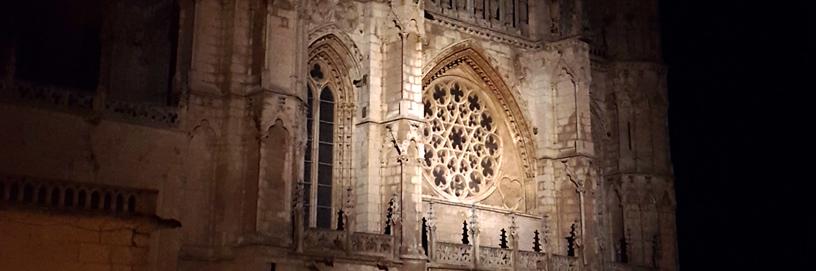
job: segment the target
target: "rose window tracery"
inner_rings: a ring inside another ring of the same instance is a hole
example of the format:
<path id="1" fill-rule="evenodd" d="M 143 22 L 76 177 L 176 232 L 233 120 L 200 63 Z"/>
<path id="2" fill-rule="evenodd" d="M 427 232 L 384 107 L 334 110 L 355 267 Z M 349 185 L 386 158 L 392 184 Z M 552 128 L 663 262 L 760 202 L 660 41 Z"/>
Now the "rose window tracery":
<path id="1" fill-rule="evenodd" d="M 495 181 L 501 162 L 501 140 L 498 134 L 495 115 L 489 105 L 488 100 L 474 85 L 458 80 L 447 79 L 437 81 L 426 87 L 423 99 L 426 124 L 424 131 L 425 155 L 423 163 L 425 177 L 433 186 L 436 191 L 448 198 L 463 200 L 479 200 L 487 196 L 493 190 Z"/>

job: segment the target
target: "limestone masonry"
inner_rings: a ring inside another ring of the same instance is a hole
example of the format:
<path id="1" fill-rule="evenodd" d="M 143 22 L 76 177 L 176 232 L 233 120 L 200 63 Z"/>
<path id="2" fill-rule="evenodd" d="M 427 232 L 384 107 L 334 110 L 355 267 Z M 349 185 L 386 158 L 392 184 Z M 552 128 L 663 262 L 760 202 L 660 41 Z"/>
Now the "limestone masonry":
<path id="1" fill-rule="evenodd" d="M 657 0 L 97 0 L 71 1 L 50 0 L 21 3 L 10 19 L 9 36 L 0 39 L 0 270 L 251 270 L 677 270 L 674 186 L 668 147 L 666 75 L 659 42 Z"/>

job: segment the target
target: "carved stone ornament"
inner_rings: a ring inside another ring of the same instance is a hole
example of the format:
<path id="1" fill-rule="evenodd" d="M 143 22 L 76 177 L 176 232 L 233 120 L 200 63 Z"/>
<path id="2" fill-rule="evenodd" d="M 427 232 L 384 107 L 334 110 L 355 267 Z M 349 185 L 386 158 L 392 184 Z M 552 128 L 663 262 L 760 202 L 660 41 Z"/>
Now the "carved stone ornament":
<path id="1" fill-rule="evenodd" d="M 499 268 L 504 267 L 509 267 L 512 261 L 511 250 L 498 248 L 488 247 L 480 247 L 479 254 L 479 258 L 480 266 Z"/>
<path id="2" fill-rule="evenodd" d="M 346 232 L 342 231 L 320 230 L 309 230 L 305 232 L 304 241 L 304 245 L 307 249 L 314 250 L 328 250 L 341 251 L 345 248 Z"/>
<path id="3" fill-rule="evenodd" d="M 393 238 L 389 235 L 366 233 L 353 233 L 351 240 L 351 248 L 354 254 L 358 254 L 369 255 L 384 256 L 392 252 L 393 244 Z"/>
<path id="4" fill-rule="evenodd" d="M 471 264 L 473 260 L 472 247 L 469 245 L 440 242 L 436 244 L 434 251 L 434 255 L 435 261 L 439 263 L 466 266 Z"/>
<path id="5" fill-rule="evenodd" d="M 426 126 L 424 130 L 425 155 L 423 166 L 426 179 L 431 181 L 435 190 L 440 194 L 450 199 L 467 200 L 480 200 L 491 194 L 496 187 L 495 179 L 501 166 L 502 143 L 498 132 L 494 109 L 485 101 L 489 100 L 473 85 L 466 81 L 452 80 L 437 80 L 425 89 L 424 99 Z"/>

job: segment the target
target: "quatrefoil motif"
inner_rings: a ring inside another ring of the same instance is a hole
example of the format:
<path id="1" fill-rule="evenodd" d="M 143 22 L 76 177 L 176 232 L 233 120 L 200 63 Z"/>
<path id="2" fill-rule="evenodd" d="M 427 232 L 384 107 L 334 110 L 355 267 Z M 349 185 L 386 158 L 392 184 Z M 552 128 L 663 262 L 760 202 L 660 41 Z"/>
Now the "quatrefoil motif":
<path id="1" fill-rule="evenodd" d="M 424 133 L 425 154 L 423 163 L 425 178 L 434 186 L 436 191 L 451 199 L 468 200 L 480 199 L 494 187 L 494 180 L 501 163 L 501 151 L 502 147 L 493 112 L 480 90 L 468 83 L 455 80 L 438 80 L 425 89 L 423 104 L 424 104 L 426 124 Z"/>

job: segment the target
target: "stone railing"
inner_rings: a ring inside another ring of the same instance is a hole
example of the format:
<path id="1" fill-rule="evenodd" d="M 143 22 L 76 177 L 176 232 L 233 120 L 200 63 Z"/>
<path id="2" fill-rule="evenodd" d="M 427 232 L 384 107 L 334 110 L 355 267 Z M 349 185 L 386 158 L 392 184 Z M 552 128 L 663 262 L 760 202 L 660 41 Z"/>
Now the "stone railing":
<path id="1" fill-rule="evenodd" d="M 473 266 L 473 248 L 469 245 L 440 242 L 434 245 L 433 259 L 437 263 L 460 266 Z"/>
<path id="2" fill-rule="evenodd" d="M 580 258 L 575 257 L 560 255 L 550 255 L 549 259 L 549 263 L 548 263 L 550 271 L 577 271 L 581 270 Z"/>
<path id="3" fill-rule="evenodd" d="M 544 269 L 544 267 L 547 262 L 546 258 L 546 254 L 532 251 L 518 251 L 516 254 L 517 258 L 516 265 L 516 270 L 535 270 Z"/>
<path id="4" fill-rule="evenodd" d="M 86 112 L 90 113 L 95 111 L 94 104 L 96 96 L 92 91 L 44 85 L 23 81 L 5 81 L 0 81 L 0 100 L 5 100 L 64 110 Z M 179 121 L 178 107 L 151 104 L 135 103 L 113 100 L 105 100 L 101 115 L 107 117 L 140 123 L 158 124 L 165 126 L 176 126 Z"/>
<path id="5" fill-rule="evenodd" d="M 479 266 L 487 268 L 496 269 L 511 268 L 513 265 L 513 251 L 509 249 L 496 248 L 490 247 L 479 247 Z"/>
<path id="6" fill-rule="evenodd" d="M 515 36 L 526 37 L 529 31 L 529 0 L 424 0 L 424 5 L 426 16 L 430 19 L 436 19 L 437 16 L 443 16 L 467 24 Z"/>
<path id="7" fill-rule="evenodd" d="M 155 215 L 158 191 L 150 190 L 120 187 L 88 183 L 81 183 L 37 178 L 4 174 L 0 174 L 0 205 L 20 207 L 32 207 L 75 212 L 99 213 L 113 215 Z"/>
<path id="8" fill-rule="evenodd" d="M 433 244 L 433 253 L 431 253 L 432 265 L 439 268 L 466 269 L 509 270 L 539 270 L 562 271 L 578 271 L 582 270 L 580 262 L 580 258 L 567 256 L 547 254 L 539 252 L 481 246 L 477 249 L 470 245 L 441 242 L 437 242 Z"/>
<path id="9" fill-rule="evenodd" d="M 394 241 L 393 236 L 389 235 L 357 232 L 351 235 L 351 253 L 371 256 L 386 257 L 393 255 Z"/>
<path id="10" fill-rule="evenodd" d="M 614 263 L 612 266 L 614 271 L 656 271 L 660 269 L 658 268 L 645 266 L 641 266 L 629 264 L 619 263 Z"/>
<path id="11" fill-rule="evenodd" d="M 303 244 L 304 251 L 310 253 L 315 254 L 339 256 L 341 255 L 358 256 L 366 256 L 384 258 L 389 258 L 394 255 L 394 238 L 390 235 L 356 232 L 352 232 L 335 230 L 311 228 L 304 231 Z"/>
<path id="12" fill-rule="evenodd" d="M 346 251 L 347 237 L 347 232 L 323 229 L 316 229 L 312 228 L 305 231 L 303 241 L 305 251 L 306 250 L 328 252 L 326 251 L 344 252 Z"/>

